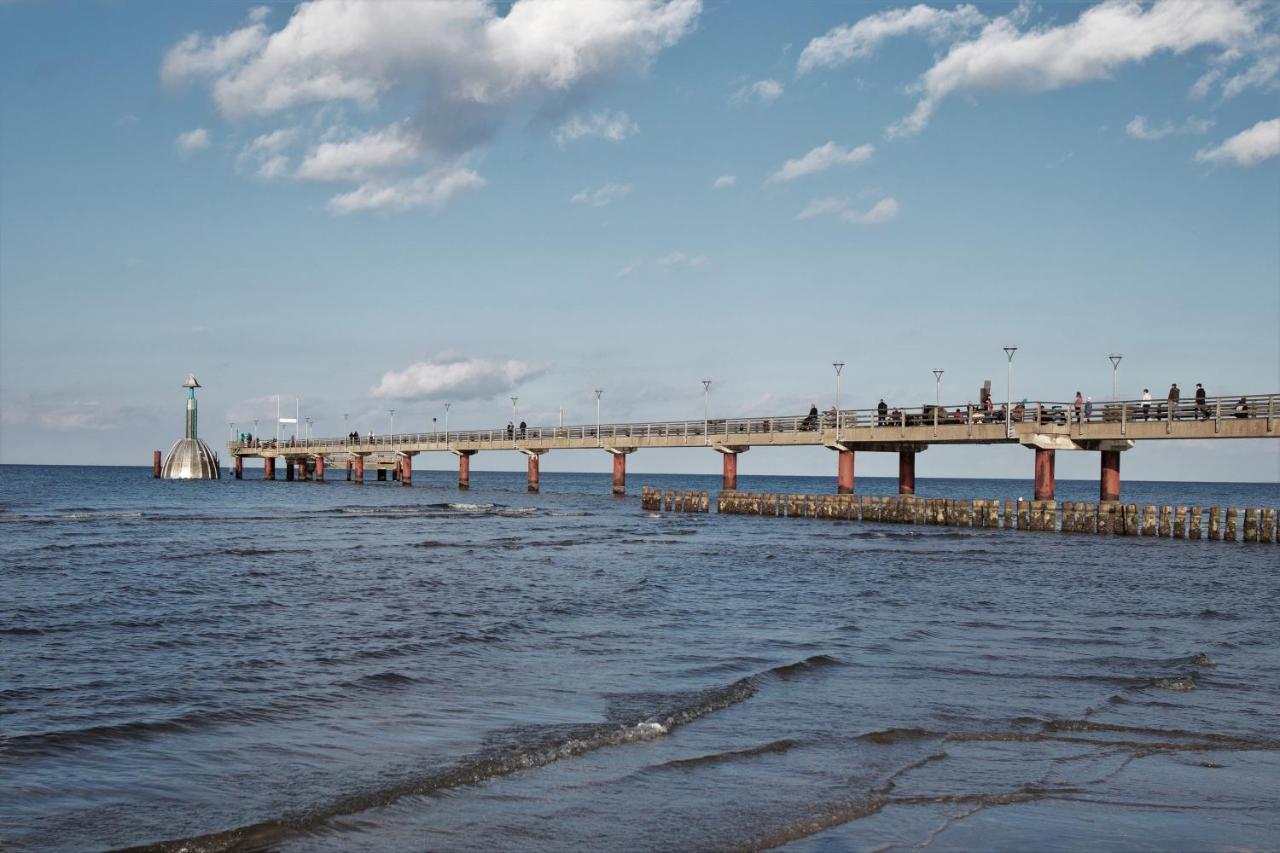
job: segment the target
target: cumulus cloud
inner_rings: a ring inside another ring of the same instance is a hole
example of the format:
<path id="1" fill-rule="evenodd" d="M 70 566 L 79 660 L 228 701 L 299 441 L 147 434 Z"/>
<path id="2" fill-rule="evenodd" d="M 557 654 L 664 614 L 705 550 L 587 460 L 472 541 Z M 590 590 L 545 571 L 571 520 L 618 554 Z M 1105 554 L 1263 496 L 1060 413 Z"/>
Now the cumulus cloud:
<path id="1" fill-rule="evenodd" d="M 1280 155 L 1280 118 L 1260 121 L 1252 127 L 1226 140 L 1218 146 L 1198 151 L 1196 155 L 1196 161 L 1214 163 L 1231 163 L 1245 167 L 1251 167 L 1266 159 Z"/>
<path id="2" fill-rule="evenodd" d="M 208 148 L 211 143 L 211 136 L 206 128 L 197 128 L 178 135 L 175 142 L 176 147 L 180 154 L 186 156 Z"/>
<path id="3" fill-rule="evenodd" d="M 631 184 L 608 183 L 596 189 L 583 189 L 571 197 L 571 202 L 596 207 L 602 207 L 626 197 L 634 189 Z"/>
<path id="4" fill-rule="evenodd" d="M 1257 29 L 1256 4 L 1241 0 L 1158 0 L 1148 8 L 1132 0 L 1108 0 L 1083 11 L 1075 22 L 1055 27 L 1020 29 L 1020 12 L 990 21 L 976 38 L 956 44 L 922 76 L 915 88 L 923 94 L 912 113 L 889 128 L 890 137 L 915 134 L 924 128 L 943 100 L 960 92 L 986 90 L 1048 91 L 1105 78 L 1124 65 L 1143 61 L 1159 53 L 1181 54 L 1200 46 L 1227 46 L 1250 39 Z"/>
<path id="5" fill-rule="evenodd" d="M 459 196 L 481 189 L 487 183 L 478 173 L 464 167 L 452 166 L 432 170 L 415 177 L 391 180 L 375 180 L 364 183 L 352 191 L 334 196 L 328 202 L 329 211 L 340 215 L 372 211 L 399 212 L 419 207 L 440 208 Z"/>
<path id="6" fill-rule="evenodd" d="M 947 40 L 980 27 L 987 19 L 972 5 L 961 5 L 952 10 L 938 9 L 922 4 L 908 8 L 894 9 L 873 14 L 851 25 L 837 26 L 824 35 L 812 39 L 802 52 L 797 63 L 797 74 L 802 75 L 817 68 L 834 67 L 871 56 L 882 42 L 890 38 L 907 35 L 923 35 L 935 41 Z"/>
<path id="7" fill-rule="evenodd" d="M 1192 116 L 1179 126 L 1168 120 L 1154 125 L 1150 124 L 1144 115 L 1136 115 L 1125 127 L 1126 134 L 1136 139 L 1147 141 L 1155 141 L 1174 134 L 1201 134 L 1206 132 L 1213 126 L 1214 122 L 1208 119 L 1202 119 Z"/>
<path id="8" fill-rule="evenodd" d="M 265 13 L 255 11 L 244 25 L 223 35 L 190 34 L 166 54 L 160 75 L 167 83 L 197 82 L 206 87 L 218 111 L 227 119 L 267 119 L 285 113 L 296 121 L 304 110 L 320 117 L 337 105 L 353 104 L 374 110 L 387 101 L 416 103 L 416 113 L 388 127 L 352 131 L 340 139 L 323 138 L 304 158 L 296 176 L 310 180 L 343 180 L 360 183 L 354 192 L 335 198 L 331 208 L 346 209 L 351 198 L 387 197 L 387 187 L 425 186 L 421 171 L 462 170 L 469 154 L 490 140 L 506 122 L 527 120 L 528 114 L 556 116 L 566 105 L 589 99 L 601 86 L 622 73 L 643 71 L 659 53 L 693 30 L 701 10 L 700 0 L 518 0 L 508 6 L 479 0 L 431 3 L 312 0 L 298 4 L 280 30 L 268 30 Z M 622 113 L 602 113 L 567 121 L 558 132 L 565 142 L 594 135 L 614 140 L 635 132 L 635 124 Z M 260 160 L 269 173 L 279 174 L 288 167 L 278 151 Z"/>
<path id="9" fill-rule="evenodd" d="M 870 158 L 875 150 L 873 145 L 866 144 L 850 149 L 843 148 L 832 140 L 811 150 L 800 158 L 786 161 L 778 170 L 769 177 L 769 182 L 785 182 L 824 171 L 837 166 L 860 164 Z"/>
<path id="10" fill-rule="evenodd" d="M 853 208 L 847 200 L 828 197 L 813 200 L 797 215 L 797 219 L 805 220 L 822 216 L 835 216 L 849 223 L 862 225 L 881 224 L 897 218 L 900 208 L 899 204 L 895 198 L 887 197 L 878 201 L 870 208 L 864 211 Z"/>
<path id="11" fill-rule="evenodd" d="M 735 175 L 723 175 L 716 178 L 712 184 L 712 188 L 716 190 L 724 189 L 732 187 L 736 184 L 737 179 Z"/>
<path id="12" fill-rule="evenodd" d="M 772 79 L 764 79 L 740 88 L 734 92 L 730 99 L 732 103 L 741 105 L 754 102 L 766 104 L 772 103 L 784 93 L 784 87 L 779 81 Z"/>
<path id="13" fill-rule="evenodd" d="M 538 378 L 547 372 L 547 368 L 522 361 L 472 358 L 444 354 L 432 360 L 411 364 L 402 370 L 385 372 L 378 384 L 370 390 L 370 397 L 386 399 L 421 400 L 429 399 L 476 400 L 494 397 L 514 390 L 522 383 Z"/>
<path id="14" fill-rule="evenodd" d="M 291 171 L 291 163 L 289 157 L 281 153 L 294 144 L 299 135 L 299 128 L 283 128 L 257 136 L 241 149 L 236 158 L 236 170 L 243 173 L 252 172 L 265 179 L 281 178 Z"/>
<path id="15" fill-rule="evenodd" d="M 624 111 L 613 112 L 607 110 L 584 116 L 574 115 L 556 129 L 553 136 L 557 143 L 562 145 L 585 138 L 597 138 L 616 143 L 620 142 L 638 131 L 638 126 Z"/>

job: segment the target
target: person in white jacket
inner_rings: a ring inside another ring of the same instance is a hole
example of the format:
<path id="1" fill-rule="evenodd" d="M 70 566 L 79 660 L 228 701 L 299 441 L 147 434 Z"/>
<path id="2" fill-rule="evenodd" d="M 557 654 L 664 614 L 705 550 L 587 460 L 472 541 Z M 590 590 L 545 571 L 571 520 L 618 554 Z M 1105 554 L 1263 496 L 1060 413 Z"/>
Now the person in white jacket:
<path id="1" fill-rule="evenodd" d="M 1141 412 L 1142 410 L 1142 418 L 1144 421 L 1149 419 L 1150 403 L 1152 399 L 1149 389 L 1144 388 L 1141 399 L 1142 403 Z"/>

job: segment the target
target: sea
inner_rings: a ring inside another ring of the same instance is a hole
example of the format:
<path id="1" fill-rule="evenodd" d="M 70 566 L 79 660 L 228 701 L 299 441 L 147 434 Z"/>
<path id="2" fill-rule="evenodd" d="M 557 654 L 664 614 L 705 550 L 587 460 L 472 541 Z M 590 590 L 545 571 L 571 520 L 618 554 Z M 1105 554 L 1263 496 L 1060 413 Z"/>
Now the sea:
<path id="1" fill-rule="evenodd" d="M 389 481 L 263 482 L 255 469 L 242 481 L 156 482 L 143 467 L 0 467 L 0 848 L 10 851 L 699 851 L 781 849 L 793 851 L 1251 851 L 1280 849 L 1280 546 L 642 511 L 639 487 L 718 490 L 718 477 L 630 474 L 628 496 L 611 497 L 608 475 L 543 473 L 541 494 L 527 494 L 523 474 L 473 471 L 471 491 L 458 491 L 454 472 L 416 470 L 411 489 Z M 1277 484 L 1124 482 L 1127 502 L 1280 507 Z M 1028 481 L 918 479 L 919 495 L 964 498 L 1029 498 Z M 742 476 L 742 490 L 830 494 L 835 478 Z M 1097 483 L 1059 481 L 1059 500 L 1096 500 Z M 860 494 L 892 494 L 895 480 L 859 478 Z"/>

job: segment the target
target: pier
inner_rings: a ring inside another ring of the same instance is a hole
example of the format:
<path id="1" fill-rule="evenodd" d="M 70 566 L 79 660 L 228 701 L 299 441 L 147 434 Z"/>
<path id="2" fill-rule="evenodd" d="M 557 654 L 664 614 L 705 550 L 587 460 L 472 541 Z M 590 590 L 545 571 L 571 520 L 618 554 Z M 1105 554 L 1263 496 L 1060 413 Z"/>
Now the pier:
<path id="1" fill-rule="evenodd" d="M 469 488 L 471 457 L 482 452 L 515 452 L 526 456 L 529 491 L 540 490 L 540 457 L 558 450 L 596 450 L 611 456 L 613 494 L 626 494 L 626 455 L 647 448 L 698 448 L 714 451 L 722 457 L 724 491 L 737 490 L 738 456 L 755 447 L 822 446 L 836 453 L 836 492 L 850 495 L 856 492 L 856 453 L 898 453 L 899 494 L 914 495 L 917 457 L 931 445 L 1017 445 L 1032 451 L 1035 501 L 1049 501 L 1055 498 L 1055 458 L 1057 451 L 1096 452 L 1099 456 L 1099 501 L 1119 501 L 1121 456 L 1142 441 L 1277 438 L 1277 394 L 1210 397 L 1204 403 L 1130 400 L 1095 404 L 1091 412 L 1075 409 L 1071 403 L 1040 401 L 986 410 L 971 406 L 926 406 L 884 413 L 872 408 L 829 411 L 821 415 L 687 420 L 417 433 L 278 441 L 257 439 L 227 444 L 237 479 L 242 478 L 245 458 L 262 458 L 264 479 L 276 479 L 278 462 L 289 480 L 324 480 L 327 468 L 342 467 L 345 480 L 363 483 L 367 467 L 380 479 L 412 485 L 413 458 L 420 453 L 450 453 L 458 458 L 458 488 Z"/>

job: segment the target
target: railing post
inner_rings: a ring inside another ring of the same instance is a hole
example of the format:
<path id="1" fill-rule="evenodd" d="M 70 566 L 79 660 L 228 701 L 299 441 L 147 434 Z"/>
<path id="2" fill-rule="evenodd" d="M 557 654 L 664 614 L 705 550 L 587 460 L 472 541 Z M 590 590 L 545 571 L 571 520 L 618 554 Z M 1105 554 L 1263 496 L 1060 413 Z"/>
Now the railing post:
<path id="1" fill-rule="evenodd" d="M 1220 432 L 1221 426 L 1221 409 L 1222 403 L 1221 398 L 1217 398 L 1215 406 L 1215 433 Z"/>
<path id="2" fill-rule="evenodd" d="M 1270 395 L 1269 397 L 1267 421 L 1266 432 L 1273 432 L 1274 402 L 1274 395 Z"/>

